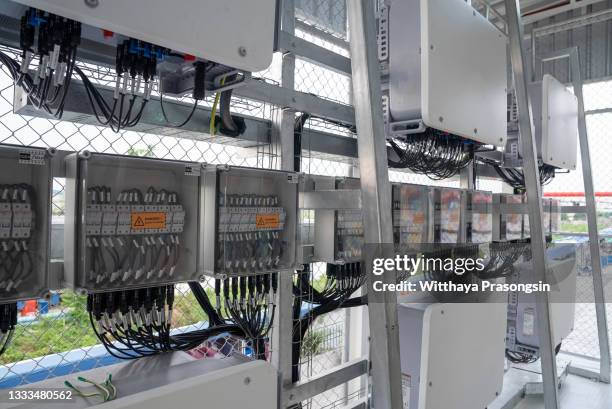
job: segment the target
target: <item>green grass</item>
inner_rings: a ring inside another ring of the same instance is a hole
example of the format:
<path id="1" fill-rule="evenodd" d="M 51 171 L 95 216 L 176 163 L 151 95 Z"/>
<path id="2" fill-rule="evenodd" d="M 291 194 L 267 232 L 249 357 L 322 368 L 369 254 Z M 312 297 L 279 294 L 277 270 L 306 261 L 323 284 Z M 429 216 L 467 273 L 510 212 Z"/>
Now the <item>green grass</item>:
<path id="1" fill-rule="evenodd" d="M 88 313 L 86 309 L 86 296 L 79 295 L 71 291 L 64 291 L 61 296 L 61 309 L 64 313 L 59 316 L 42 315 L 36 320 L 18 325 L 11 343 L 7 350 L 0 358 L 0 364 L 7 364 L 28 359 L 32 359 L 51 354 L 89 347 L 97 344 L 98 340 L 91 327 Z M 182 327 L 206 320 L 207 318 L 194 297 L 193 293 L 189 292 L 184 295 L 176 292 L 173 314 L 173 328 Z M 213 290 L 207 289 L 207 293 L 213 305 L 215 304 L 215 298 Z"/>

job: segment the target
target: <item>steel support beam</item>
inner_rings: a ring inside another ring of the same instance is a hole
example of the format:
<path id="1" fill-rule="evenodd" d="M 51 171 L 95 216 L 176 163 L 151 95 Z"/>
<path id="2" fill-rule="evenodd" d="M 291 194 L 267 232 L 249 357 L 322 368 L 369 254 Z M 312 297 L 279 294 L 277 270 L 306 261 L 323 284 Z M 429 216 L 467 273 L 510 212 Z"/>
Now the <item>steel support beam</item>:
<path id="1" fill-rule="evenodd" d="M 594 296 L 600 353 L 600 367 L 599 380 L 606 383 L 610 383 L 611 373 L 611 368 L 609 338 L 606 310 L 606 304 L 599 245 L 599 235 L 597 223 L 597 213 L 589 146 L 584 105 L 583 85 L 580 66 L 579 52 L 577 46 L 569 49 L 556 51 L 542 58 L 538 67 L 538 76 L 542 76 L 542 66 L 544 62 L 568 58 L 570 63 L 570 70 L 573 88 L 578 102 L 578 126 L 586 209 L 590 252 L 592 263 Z"/>
<path id="2" fill-rule="evenodd" d="M 318 376 L 296 384 L 289 390 L 289 399 L 288 404 L 293 405 L 313 397 L 323 392 L 345 383 L 362 375 L 367 373 L 368 367 L 368 361 L 361 359 L 348 362 L 332 369 Z"/>
<path id="3" fill-rule="evenodd" d="M 391 218 L 391 188 L 388 174 L 386 144 L 384 136 L 384 130 L 380 76 L 376 42 L 377 34 L 375 15 L 375 0 L 349 0 L 347 4 L 350 35 L 353 87 L 353 96 L 356 123 L 358 131 L 358 152 L 360 168 L 364 224 L 365 244 L 393 244 Z M 397 311 L 397 298 L 395 293 L 369 291 L 370 352 L 372 385 L 371 407 L 377 409 L 399 409 L 403 407 L 402 398 Z M 375 277 L 372 272 L 372 265 L 366 262 L 367 282 L 370 290 Z M 395 281 L 387 274 L 383 281 Z"/>
<path id="4" fill-rule="evenodd" d="M 528 91 L 529 77 L 526 69 L 527 60 L 523 46 L 523 27 L 520 14 L 520 8 L 518 0 L 505 0 L 509 37 L 511 64 L 513 70 L 519 117 L 519 125 L 524 163 L 523 163 L 529 210 L 529 220 L 531 235 L 532 260 L 536 281 L 548 282 L 545 240 L 543 225 L 543 213 L 541 200 L 542 192 L 540 183 L 535 139 L 532 131 L 533 127 Z M 538 292 L 536 296 L 537 307 L 536 311 L 540 348 L 545 409 L 559 409 L 557 382 L 557 370 L 551 321 L 549 297 L 547 292 Z"/>
<path id="5" fill-rule="evenodd" d="M 335 71 L 345 75 L 351 75 L 351 64 L 350 59 L 311 42 L 295 36 L 281 30 L 279 37 L 279 44 L 281 52 L 289 52 L 316 64 L 322 65 Z"/>
<path id="6" fill-rule="evenodd" d="M 586 209 L 587 207 L 587 220 L 589 236 L 589 244 L 591 256 L 594 296 L 600 353 L 600 382 L 610 383 L 610 351 L 603 276 L 600 256 L 599 235 L 597 223 L 597 214 L 594 189 L 587 129 L 584 108 L 584 100 L 578 48 L 573 48 L 569 54 L 574 93 L 578 100 L 579 119 L 578 117 L 579 136 Z"/>
<path id="7" fill-rule="evenodd" d="M 277 313 L 275 317 L 273 340 L 274 344 L 273 362 L 279 372 L 279 400 L 278 409 L 287 409 L 289 398 L 288 389 L 292 384 L 292 356 L 293 312 L 293 270 L 279 273 L 277 300 Z M 282 104 L 283 109 L 277 121 L 273 123 L 273 142 L 280 145 L 281 158 L 281 170 L 294 171 L 294 161 L 295 157 L 294 144 L 294 126 L 295 110 L 287 108 L 287 104 Z M 294 0 L 281 0 L 279 4 L 280 10 L 280 25 L 279 29 L 293 35 L 295 26 L 295 5 Z M 295 65 L 295 58 L 293 54 L 287 52 L 283 57 L 281 78 L 283 90 L 294 90 Z"/>

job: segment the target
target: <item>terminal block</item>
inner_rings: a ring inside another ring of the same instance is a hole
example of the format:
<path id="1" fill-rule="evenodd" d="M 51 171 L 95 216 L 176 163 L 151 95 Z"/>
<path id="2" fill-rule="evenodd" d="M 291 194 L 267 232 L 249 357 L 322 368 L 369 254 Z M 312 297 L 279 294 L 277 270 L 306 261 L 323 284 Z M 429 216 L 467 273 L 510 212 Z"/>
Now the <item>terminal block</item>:
<path id="1" fill-rule="evenodd" d="M 66 160 L 67 169 L 65 247 L 66 275 L 71 286 L 91 292 L 157 286 L 198 279 L 197 269 L 199 214 L 200 164 L 82 152 L 69 155 Z"/>
<path id="2" fill-rule="evenodd" d="M 206 229 L 201 230 L 202 246 L 202 258 L 198 270 L 216 277 L 249 275 L 290 270 L 296 267 L 297 201 L 299 176 L 291 172 L 211 165 L 205 168 L 203 178 L 203 203 L 200 210 Z"/>
<path id="3" fill-rule="evenodd" d="M 54 154 L 53 150 L 37 149 L 0 145 L 0 165 L 2 169 L 0 176 L 0 256 L 2 260 L 0 271 L 0 304 L 44 296 L 49 290 L 49 250 L 51 195 L 52 183 L 51 160 Z"/>

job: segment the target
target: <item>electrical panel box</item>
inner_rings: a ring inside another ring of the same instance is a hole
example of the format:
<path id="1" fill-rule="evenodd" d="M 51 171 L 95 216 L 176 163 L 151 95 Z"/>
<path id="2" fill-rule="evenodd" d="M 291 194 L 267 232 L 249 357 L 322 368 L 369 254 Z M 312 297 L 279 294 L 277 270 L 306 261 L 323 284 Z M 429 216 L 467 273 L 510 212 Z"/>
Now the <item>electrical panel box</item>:
<path id="1" fill-rule="evenodd" d="M 92 153 L 85 151 L 69 155 L 66 159 L 65 273 L 68 285 L 91 292 L 147 287 L 199 279 L 197 264 L 199 249 L 198 242 L 201 164 L 195 163 Z"/>
<path id="2" fill-rule="evenodd" d="M 493 225 L 492 206 L 493 196 L 491 192 L 479 191 L 466 191 L 467 198 L 466 203 L 467 207 L 466 226 L 466 241 L 472 243 L 488 243 L 492 241 Z"/>
<path id="3" fill-rule="evenodd" d="M 398 317 L 400 344 L 400 352 L 404 405 L 407 409 L 439 409 L 443 408 L 464 409 L 485 408 L 501 393 L 504 371 L 504 338 L 506 327 L 507 304 L 502 302 L 490 303 L 460 303 L 452 304 L 438 303 L 422 304 L 414 303 L 398 305 Z"/>
<path id="4" fill-rule="evenodd" d="M 464 197 L 464 191 L 459 189 L 445 188 L 433 188 L 433 206 L 434 242 L 439 243 L 460 243 L 465 241 L 464 229 L 465 223 L 465 216 L 464 212 L 465 206 Z"/>
<path id="5" fill-rule="evenodd" d="M 383 101 L 388 115 L 389 133 L 394 136 L 423 132 L 427 126 L 482 143 L 504 147 L 506 142 L 507 72 L 506 38 L 488 19 L 477 11 L 465 0 L 432 1 L 428 0 L 392 0 L 382 11 L 379 29 L 379 59 L 388 67 L 388 92 Z"/>
<path id="6" fill-rule="evenodd" d="M 433 235 L 433 226 L 431 216 L 431 208 L 432 192 L 429 187 L 420 185 L 404 184 L 394 183 L 392 186 L 392 212 L 394 243 L 400 245 L 405 244 L 428 243 Z"/>
<path id="7" fill-rule="evenodd" d="M 102 33 L 102 29 L 201 58 L 210 61 L 251 72 L 264 70 L 271 64 L 273 54 L 277 0 L 260 0 L 256 2 L 245 0 L 203 1 L 194 0 L 175 2 L 170 2 L 163 0 L 87 0 L 83 1 L 65 0 L 13 0 L 19 3 L 74 20 L 96 28 L 97 40 L 102 43 L 106 43 Z"/>
<path id="8" fill-rule="evenodd" d="M 552 279 L 555 283 L 554 288 L 549 294 L 551 306 L 552 331 L 555 347 L 561 344 L 562 340 L 568 337 L 573 330 L 574 325 L 577 278 L 575 244 L 564 244 L 547 249 L 548 266 Z M 507 347 L 510 351 L 528 354 L 534 356 L 539 356 L 539 341 L 536 297 L 534 293 L 528 294 L 521 291 L 509 294 L 507 337 Z M 515 271 L 509 280 L 516 283 L 536 283 L 534 276 L 533 267 L 530 261 L 516 264 Z"/>
<path id="9" fill-rule="evenodd" d="M 344 264 L 362 261 L 362 251 L 364 244 L 363 215 L 361 209 L 316 209 L 315 214 L 315 236 L 314 261 L 318 261 L 333 264 Z M 353 178 L 322 177 L 318 176 L 315 179 L 315 190 L 360 190 L 360 180 Z"/>
<path id="10" fill-rule="evenodd" d="M 49 290 L 49 260 L 51 217 L 51 204 L 53 177 L 51 160 L 54 154 L 53 150 L 0 145 L 0 217 L 0 257 L 2 257 L 2 266 L 0 270 L 0 303 L 43 297 Z"/>
<path id="11" fill-rule="evenodd" d="M 239 276 L 293 270 L 296 266 L 297 214 L 299 182 L 300 177 L 296 173 L 272 170 L 210 165 L 205 168 L 203 176 L 203 190 L 201 208 L 205 228 L 201 229 L 200 239 L 203 244 L 203 254 L 198 270 L 208 275 L 221 276 Z"/>
<path id="12" fill-rule="evenodd" d="M 576 96 L 566 88 L 566 86 L 547 73 L 541 82 L 531 83 L 529 89 L 533 113 L 536 140 L 539 156 L 544 163 L 563 169 L 576 170 L 578 139 L 578 104 Z"/>
<path id="13" fill-rule="evenodd" d="M 499 237 L 494 239 L 503 241 L 518 240 L 524 238 L 523 231 L 523 223 L 526 215 L 520 209 L 501 212 L 499 223 L 500 226 L 499 231 Z M 503 204 L 514 205 L 520 208 L 520 206 L 523 202 L 523 195 L 501 194 L 499 197 L 499 202 L 502 206 Z"/>

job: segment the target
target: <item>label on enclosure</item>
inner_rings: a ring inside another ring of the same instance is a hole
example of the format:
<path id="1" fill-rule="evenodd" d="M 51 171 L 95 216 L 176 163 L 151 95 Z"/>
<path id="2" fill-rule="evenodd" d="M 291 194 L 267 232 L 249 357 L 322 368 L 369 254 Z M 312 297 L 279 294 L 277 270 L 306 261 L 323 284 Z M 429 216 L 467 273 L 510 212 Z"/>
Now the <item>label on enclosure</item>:
<path id="1" fill-rule="evenodd" d="M 131 227 L 133 230 L 144 229 L 166 229 L 166 212 L 136 212 L 131 214 Z"/>
<path id="2" fill-rule="evenodd" d="M 268 214 L 256 214 L 256 228 L 261 229 L 278 229 L 280 226 L 280 213 L 270 213 Z"/>

